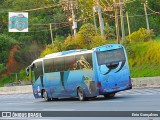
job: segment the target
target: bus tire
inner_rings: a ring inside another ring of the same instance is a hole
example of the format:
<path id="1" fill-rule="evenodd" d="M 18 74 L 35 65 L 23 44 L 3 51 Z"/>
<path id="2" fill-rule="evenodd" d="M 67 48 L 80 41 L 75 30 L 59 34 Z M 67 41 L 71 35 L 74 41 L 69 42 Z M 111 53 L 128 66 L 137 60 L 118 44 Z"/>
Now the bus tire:
<path id="1" fill-rule="evenodd" d="M 43 90 L 43 97 L 45 101 L 50 101 L 52 99 L 49 98 L 46 90 Z"/>
<path id="2" fill-rule="evenodd" d="M 83 90 L 80 86 L 77 90 L 78 97 L 80 101 L 84 101 L 86 98 Z"/>
<path id="3" fill-rule="evenodd" d="M 115 93 L 110 93 L 112 94 L 105 94 L 104 97 L 107 98 L 113 98 L 115 95 Z"/>

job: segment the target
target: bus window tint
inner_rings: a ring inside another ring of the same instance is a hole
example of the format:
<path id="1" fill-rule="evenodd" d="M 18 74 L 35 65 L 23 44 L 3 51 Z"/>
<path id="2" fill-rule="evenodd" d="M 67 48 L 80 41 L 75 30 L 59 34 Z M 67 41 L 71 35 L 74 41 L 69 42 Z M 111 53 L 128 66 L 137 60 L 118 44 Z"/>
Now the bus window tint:
<path id="1" fill-rule="evenodd" d="M 54 70 L 54 62 L 53 58 L 51 59 L 45 59 L 44 62 L 44 69 L 45 73 L 53 72 Z"/>
<path id="2" fill-rule="evenodd" d="M 43 75 L 42 62 L 37 62 L 36 64 L 35 62 L 33 68 L 35 80 L 37 80 L 40 75 Z"/>
<path id="3" fill-rule="evenodd" d="M 65 71 L 74 70 L 76 69 L 75 64 L 75 56 L 68 56 L 66 57 L 65 58 L 65 67 L 64 65 L 65 68 L 64 69 Z"/>
<path id="4" fill-rule="evenodd" d="M 91 68 L 91 64 L 89 63 L 93 63 L 90 61 L 92 60 L 87 58 L 90 58 L 88 56 L 90 55 L 86 54 L 82 54 L 80 55 L 76 55 L 76 63 L 77 69 L 90 69 Z"/>
<path id="5" fill-rule="evenodd" d="M 121 49 L 117 49 L 108 51 L 97 52 L 97 54 L 98 64 L 101 65 L 107 64 L 114 63 L 122 61 L 125 61 L 125 56 L 123 48 L 119 48 Z"/>
<path id="6" fill-rule="evenodd" d="M 92 54 L 90 52 L 87 56 L 87 61 L 89 64 L 92 69 L 93 64 L 92 61 Z"/>
<path id="7" fill-rule="evenodd" d="M 64 58 L 62 57 L 58 58 L 54 58 L 54 72 L 64 71 Z"/>

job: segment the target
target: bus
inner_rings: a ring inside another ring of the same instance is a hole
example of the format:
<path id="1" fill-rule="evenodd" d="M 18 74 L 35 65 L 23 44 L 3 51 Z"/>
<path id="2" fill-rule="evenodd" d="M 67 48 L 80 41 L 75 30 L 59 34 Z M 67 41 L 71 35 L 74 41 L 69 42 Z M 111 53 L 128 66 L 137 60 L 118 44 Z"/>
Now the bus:
<path id="1" fill-rule="evenodd" d="M 93 98 L 99 96 L 97 95 L 102 95 L 106 98 L 115 96 L 115 93 L 126 90 L 132 89 L 130 73 L 126 52 L 124 47 L 120 44 L 107 44 L 102 46 L 91 49 L 93 50 L 82 49 L 72 50 L 49 54 L 42 58 L 36 60 L 32 62 L 33 63 L 26 68 L 27 75 L 29 75 L 31 79 L 32 83 L 33 93 L 35 98 L 42 98 L 46 101 L 62 98 L 79 98 L 80 101 L 83 101 L 89 98 Z"/>

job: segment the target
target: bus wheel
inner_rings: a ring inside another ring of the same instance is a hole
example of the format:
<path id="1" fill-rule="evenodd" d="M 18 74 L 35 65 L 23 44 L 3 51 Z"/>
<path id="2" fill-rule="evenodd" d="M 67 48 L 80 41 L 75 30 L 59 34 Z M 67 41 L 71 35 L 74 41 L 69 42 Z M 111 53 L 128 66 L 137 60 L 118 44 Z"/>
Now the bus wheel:
<path id="1" fill-rule="evenodd" d="M 113 94 L 105 94 L 104 97 L 107 98 L 111 98 L 115 96 L 115 93 L 111 93 Z"/>
<path id="2" fill-rule="evenodd" d="M 85 99 L 85 95 L 83 90 L 80 86 L 77 91 L 78 97 L 80 101 L 84 101 Z"/>
<path id="3" fill-rule="evenodd" d="M 45 89 L 43 92 L 43 97 L 45 101 L 50 101 L 50 98 L 49 98 L 47 93 Z"/>

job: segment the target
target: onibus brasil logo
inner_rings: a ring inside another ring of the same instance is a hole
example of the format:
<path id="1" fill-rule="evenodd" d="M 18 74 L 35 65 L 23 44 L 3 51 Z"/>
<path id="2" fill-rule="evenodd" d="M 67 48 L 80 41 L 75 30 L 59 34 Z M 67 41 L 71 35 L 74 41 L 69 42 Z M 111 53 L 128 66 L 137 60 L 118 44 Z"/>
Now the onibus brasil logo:
<path id="1" fill-rule="evenodd" d="M 28 32 L 28 13 L 26 12 L 9 12 L 9 32 Z"/>

